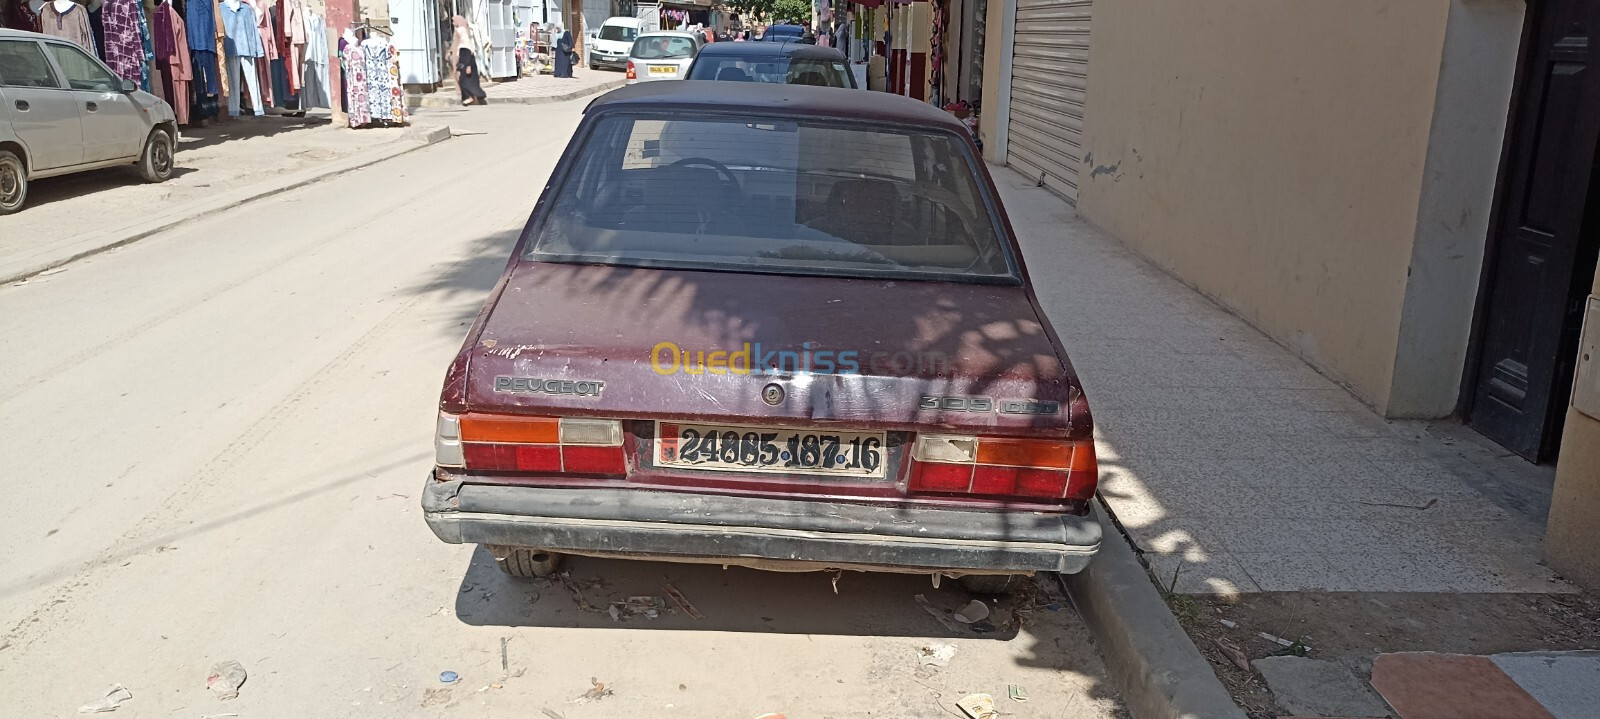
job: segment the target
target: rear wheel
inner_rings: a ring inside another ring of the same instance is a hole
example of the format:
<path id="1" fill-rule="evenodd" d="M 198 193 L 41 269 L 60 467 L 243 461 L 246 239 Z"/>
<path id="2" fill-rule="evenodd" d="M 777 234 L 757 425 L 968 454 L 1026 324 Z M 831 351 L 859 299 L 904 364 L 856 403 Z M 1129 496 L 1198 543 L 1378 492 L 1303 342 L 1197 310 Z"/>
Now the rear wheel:
<path id="1" fill-rule="evenodd" d="M 958 583 L 965 589 L 973 594 L 990 595 L 1004 594 L 1019 584 L 1019 577 L 1015 575 L 969 575 L 958 578 Z"/>
<path id="2" fill-rule="evenodd" d="M 140 175 L 146 182 L 157 183 L 163 182 L 171 177 L 174 164 L 174 144 L 172 136 L 161 128 L 153 129 L 145 145 L 144 151 L 137 166 Z"/>
<path id="3" fill-rule="evenodd" d="M 0 150 L 0 215 L 13 213 L 21 209 L 26 200 L 28 182 L 26 168 L 19 157 L 12 152 Z"/>
<path id="4" fill-rule="evenodd" d="M 553 574 L 559 566 L 563 555 L 538 549 L 493 546 L 488 547 L 495 558 L 497 566 L 509 576 L 524 578 L 542 578 Z"/>

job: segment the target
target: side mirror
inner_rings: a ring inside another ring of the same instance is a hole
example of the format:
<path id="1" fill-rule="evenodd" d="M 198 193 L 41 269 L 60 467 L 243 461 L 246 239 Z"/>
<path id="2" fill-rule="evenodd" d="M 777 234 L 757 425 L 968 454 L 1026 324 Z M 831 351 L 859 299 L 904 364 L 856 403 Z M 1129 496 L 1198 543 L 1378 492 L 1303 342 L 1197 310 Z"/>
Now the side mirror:
<path id="1" fill-rule="evenodd" d="M 122 79 L 120 85 L 120 89 L 122 93 L 127 94 L 133 93 L 139 89 L 138 85 L 132 81 L 127 79 Z"/>

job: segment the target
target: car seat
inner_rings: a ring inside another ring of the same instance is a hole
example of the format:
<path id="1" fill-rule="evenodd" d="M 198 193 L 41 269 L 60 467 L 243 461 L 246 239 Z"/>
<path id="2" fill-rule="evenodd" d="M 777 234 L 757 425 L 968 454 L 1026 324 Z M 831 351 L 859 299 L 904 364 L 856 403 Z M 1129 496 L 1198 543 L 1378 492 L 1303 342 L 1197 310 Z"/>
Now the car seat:
<path id="1" fill-rule="evenodd" d="M 818 86 L 829 86 L 829 84 L 824 76 L 819 72 L 813 70 L 800 73 L 791 84 Z"/>
<path id="2" fill-rule="evenodd" d="M 754 78 L 748 71 L 736 66 L 729 65 L 719 69 L 715 78 L 717 81 L 732 81 L 753 82 Z"/>

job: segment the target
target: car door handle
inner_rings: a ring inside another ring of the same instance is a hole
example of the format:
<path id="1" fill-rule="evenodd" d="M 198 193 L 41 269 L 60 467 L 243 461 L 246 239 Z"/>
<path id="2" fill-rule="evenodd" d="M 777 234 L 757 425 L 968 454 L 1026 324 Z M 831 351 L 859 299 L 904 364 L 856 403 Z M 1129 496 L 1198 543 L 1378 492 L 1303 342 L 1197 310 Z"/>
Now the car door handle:
<path id="1" fill-rule="evenodd" d="M 91 112 L 95 112 L 99 109 L 97 103 L 93 102 L 86 102 L 86 107 L 87 111 Z"/>
<path id="2" fill-rule="evenodd" d="M 30 105 L 27 101 L 21 100 L 17 100 L 14 104 L 17 110 L 22 111 L 27 111 L 30 109 Z"/>

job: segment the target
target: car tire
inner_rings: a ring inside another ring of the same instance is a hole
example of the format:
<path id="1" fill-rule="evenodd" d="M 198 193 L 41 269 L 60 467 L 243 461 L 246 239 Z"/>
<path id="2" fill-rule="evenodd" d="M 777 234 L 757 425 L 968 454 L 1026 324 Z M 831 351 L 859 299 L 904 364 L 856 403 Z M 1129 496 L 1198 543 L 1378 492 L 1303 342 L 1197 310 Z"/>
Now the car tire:
<path id="1" fill-rule="evenodd" d="M 21 210 L 27 200 L 28 180 L 26 167 L 19 157 L 11 151 L 0 150 L 0 215 L 10 214 Z"/>
<path id="2" fill-rule="evenodd" d="M 958 583 L 970 593 L 984 595 L 997 595 L 1006 593 L 1019 584 L 1019 577 L 1015 575 L 968 575 L 957 578 Z"/>
<path id="3" fill-rule="evenodd" d="M 508 575 L 521 578 L 541 578 L 549 576 L 557 570 L 564 555 L 537 549 L 523 548 L 497 548 L 491 551 L 495 556 L 497 566 Z"/>
<path id="4" fill-rule="evenodd" d="M 162 129 L 158 128 L 152 131 L 146 143 L 137 166 L 140 177 L 147 182 L 160 183 L 170 179 L 174 166 L 175 146 L 172 135 Z"/>

